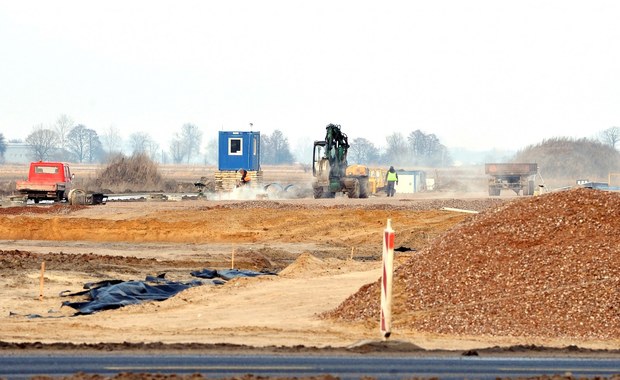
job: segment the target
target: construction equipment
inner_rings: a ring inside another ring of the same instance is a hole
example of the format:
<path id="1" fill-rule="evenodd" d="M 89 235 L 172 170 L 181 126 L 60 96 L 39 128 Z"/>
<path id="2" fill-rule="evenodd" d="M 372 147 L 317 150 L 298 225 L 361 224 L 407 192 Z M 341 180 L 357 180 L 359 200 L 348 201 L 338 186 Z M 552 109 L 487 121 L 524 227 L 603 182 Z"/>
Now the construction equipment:
<path id="1" fill-rule="evenodd" d="M 71 174 L 68 164 L 59 162 L 47 162 L 39 161 L 30 163 L 28 179 L 16 181 L 16 191 L 23 195 L 24 201 L 33 200 L 34 203 L 38 203 L 43 200 L 59 202 L 62 201 L 67 201 L 71 204 L 104 204 L 107 198 L 101 193 L 88 193 L 81 189 L 73 188 L 73 182 L 74 175 Z"/>
<path id="2" fill-rule="evenodd" d="M 314 198 L 333 198 L 337 192 L 346 193 L 349 198 L 366 198 L 370 195 L 369 186 L 369 172 L 368 167 L 361 165 L 354 165 L 348 166 L 347 159 L 347 152 L 349 147 L 347 135 L 341 132 L 340 125 L 330 124 L 326 126 L 326 135 L 324 140 L 314 142 L 313 155 L 313 175 L 315 179 L 313 183 L 313 192 Z"/>
<path id="3" fill-rule="evenodd" d="M 534 195 L 535 188 L 534 183 L 534 178 L 538 171 L 538 167 L 536 163 L 486 163 L 484 172 L 490 176 L 488 186 L 488 190 L 489 196 L 499 196 L 502 189 L 506 189 L 513 190 L 518 196 L 522 192 L 523 196 Z"/>
<path id="4" fill-rule="evenodd" d="M 369 185 L 371 194 L 377 194 L 381 192 L 385 192 L 387 184 L 386 177 L 387 173 L 387 169 L 381 168 L 369 168 Z"/>

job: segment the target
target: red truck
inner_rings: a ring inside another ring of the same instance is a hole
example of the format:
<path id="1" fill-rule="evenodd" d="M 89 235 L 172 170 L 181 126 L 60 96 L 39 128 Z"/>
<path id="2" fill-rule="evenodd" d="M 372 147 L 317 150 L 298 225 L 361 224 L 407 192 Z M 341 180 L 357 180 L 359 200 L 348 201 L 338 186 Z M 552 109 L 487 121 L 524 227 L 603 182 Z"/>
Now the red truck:
<path id="1" fill-rule="evenodd" d="M 73 188 L 72 183 L 74 175 L 71 174 L 68 164 L 60 162 L 46 162 L 40 161 L 31 163 L 27 180 L 16 181 L 16 189 L 20 194 L 24 195 L 25 200 L 32 199 L 34 203 L 38 203 L 42 200 L 61 201 L 67 201 L 71 204 L 96 204 L 105 203 L 106 197 L 102 194 L 97 193 L 93 194 L 88 194 L 83 190 Z"/>
<path id="2" fill-rule="evenodd" d="M 36 204 L 41 200 L 47 200 L 60 201 L 68 199 L 68 194 L 71 189 L 72 181 L 72 176 L 68 165 L 60 162 L 46 162 L 40 161 L 31 163 L 27 180 L 16 181 L 16 190 L 27 197 L 27 199 L 33 199 Z"/>

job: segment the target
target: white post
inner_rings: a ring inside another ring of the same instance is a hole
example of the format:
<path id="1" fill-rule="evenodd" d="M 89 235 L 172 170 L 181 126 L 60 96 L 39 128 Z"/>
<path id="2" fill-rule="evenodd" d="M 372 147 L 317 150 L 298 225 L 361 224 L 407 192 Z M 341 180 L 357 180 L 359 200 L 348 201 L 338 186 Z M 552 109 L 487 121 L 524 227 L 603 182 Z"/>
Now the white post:
<path id="1" fill-rule="evenodd" d="M 388 218 L 386 229 L 384 230 L 383 241 L 383 265 L 381 287 L 381 303 L 380 326 L 381 335 L 385 341 L 391 334 L 391 315 L 392 293 L 393 264 L 395 232 L 391 227 L 391 220 Z"/>
<path id="2" fill-rule="evenodd" d="M 234 265 L 235 255 L 235 247 L 232 248 L 231 259 L 231 269 L 235 269 Z"/>
<path id="3" fill-rule="evenodd" d="M 45 261 L 42 261 L 41 265 L 40 278 L 40 289 L 39 300 L 42 301 L 44 296 L 44 281 L 45 265 Z"/>

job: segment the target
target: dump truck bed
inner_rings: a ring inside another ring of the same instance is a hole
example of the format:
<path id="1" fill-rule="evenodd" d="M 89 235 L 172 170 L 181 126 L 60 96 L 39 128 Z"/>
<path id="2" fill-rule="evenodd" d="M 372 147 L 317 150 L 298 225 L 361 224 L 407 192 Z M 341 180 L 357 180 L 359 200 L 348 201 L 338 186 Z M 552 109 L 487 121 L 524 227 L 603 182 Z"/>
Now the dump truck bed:
<path id="1" fill-rule="evenodd" d="M 526 176 L 530 175 L 534 175 L 538 172 L 537 163 L 486 163 L 485 166 L 485 174 L 494 176 L 499 175 L 503 176 L 510 175 Z"/>

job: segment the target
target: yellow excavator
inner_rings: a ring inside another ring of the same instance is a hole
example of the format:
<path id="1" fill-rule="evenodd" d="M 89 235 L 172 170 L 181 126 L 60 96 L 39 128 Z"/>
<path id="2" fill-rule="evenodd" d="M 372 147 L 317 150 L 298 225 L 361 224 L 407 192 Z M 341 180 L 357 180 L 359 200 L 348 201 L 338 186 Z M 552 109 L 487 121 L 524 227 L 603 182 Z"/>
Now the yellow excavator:
<path id="1" fill-rule="evenodd" d="M 347 160 L 347 153 L 349 146 L 347 136 L 341 130 L 340 125 L 330 124 L 326 128 L 326 135 L 324 140 L 314 141 L 313 156 L 313 175 L 315 179 L 313 183 L 313 190 L 314 198 L 334 198 L 336 193 L 347 194 L 349 198 L 366 198 L 370 195 L 369 180 L 369 170 L 367 166 L 361 165 L 348 165 Z"/>

